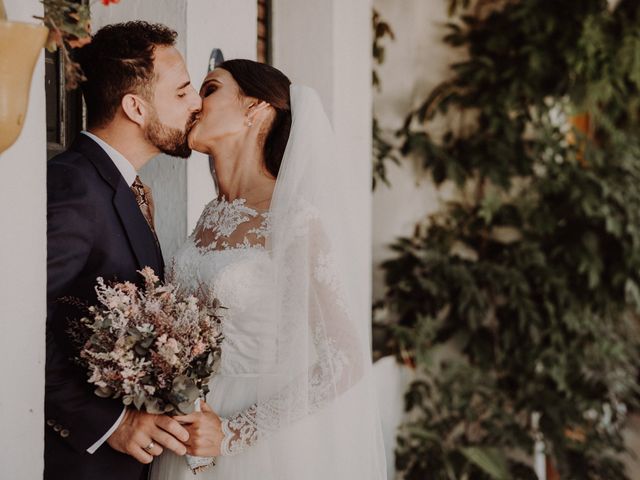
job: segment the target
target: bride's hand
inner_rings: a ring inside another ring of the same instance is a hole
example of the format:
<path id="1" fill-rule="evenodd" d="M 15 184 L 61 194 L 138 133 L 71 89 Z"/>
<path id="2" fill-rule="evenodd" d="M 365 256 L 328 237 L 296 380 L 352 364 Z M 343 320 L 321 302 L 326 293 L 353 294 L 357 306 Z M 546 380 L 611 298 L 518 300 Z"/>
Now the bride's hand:
<path id="1" fill-rule="evenodd" d="M 185 444 L 187 448 L 187 454 L 195 456 L 210 457 L 220 456 L 220 447 L 224 436 L 221 426 L 221 419 L 211 408 L 206 402 L 201 401 L 201 412 L 196 412 L 186 415 L 172 417 L 184 426 L 189 433 L 189 439 Z"/>

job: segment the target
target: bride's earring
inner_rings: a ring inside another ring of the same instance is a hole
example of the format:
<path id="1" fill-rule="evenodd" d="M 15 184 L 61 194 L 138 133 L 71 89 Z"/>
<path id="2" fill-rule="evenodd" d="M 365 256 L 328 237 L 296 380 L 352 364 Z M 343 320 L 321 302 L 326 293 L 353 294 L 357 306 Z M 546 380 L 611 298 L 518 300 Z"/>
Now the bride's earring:
<path id="1" fill-rule="evenodd" d="M 253 125 L 253 121 L 248 117 L 248 114 L 246 117 L 245 124 L 249 127 L 251 127 Z"/>

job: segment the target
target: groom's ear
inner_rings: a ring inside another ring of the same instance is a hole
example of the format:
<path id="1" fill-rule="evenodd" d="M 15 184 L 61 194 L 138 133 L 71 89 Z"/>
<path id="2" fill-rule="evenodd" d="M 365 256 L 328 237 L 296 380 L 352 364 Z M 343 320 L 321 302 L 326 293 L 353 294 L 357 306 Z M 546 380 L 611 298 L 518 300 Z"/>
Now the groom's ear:
<path id="1" fill-rule="evenodd" d="M 133 122 L 142 127 L 144 125 L 147 112 L 145 103 L 135 94 L 126 94 L 122 99 L 121 106 L 126 116 Z"/>

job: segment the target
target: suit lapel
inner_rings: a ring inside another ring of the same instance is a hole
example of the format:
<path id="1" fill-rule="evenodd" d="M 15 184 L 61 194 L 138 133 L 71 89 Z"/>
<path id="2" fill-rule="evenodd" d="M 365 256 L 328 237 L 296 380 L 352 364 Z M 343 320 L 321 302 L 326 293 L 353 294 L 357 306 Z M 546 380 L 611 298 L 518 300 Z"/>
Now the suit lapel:
<path id="1" fill-rule="evenodd" d="M 149 266 L 162 278 L 163 272 L 163 265 L 162 254 L 148 225 L 136 201 L 133 193 L 111 159 L 99 145 L 86 135 L 80 134 L 71 149 L 82 154 L 91 161 L 102 177 L 114 189 L 113 203 L 122 223 L 133 252 L 137 260 L 139 269 Z"/>

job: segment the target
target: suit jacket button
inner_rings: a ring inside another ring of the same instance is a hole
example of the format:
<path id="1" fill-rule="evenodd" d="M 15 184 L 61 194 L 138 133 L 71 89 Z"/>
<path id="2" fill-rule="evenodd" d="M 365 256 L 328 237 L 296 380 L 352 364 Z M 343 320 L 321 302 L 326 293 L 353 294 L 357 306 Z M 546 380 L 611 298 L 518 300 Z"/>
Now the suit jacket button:
<path id="1" fill-rule="evenodd" d="M 60 431 L 60 435 L 63 439 L 64 438 L 68 437 L 70 433 L 69 431 L 70 430 L 64 429 Z"/>
<path id="2" fill-rule="evenodd" d="M 50 419 L 46 421 L 47 425 L 51 427 L 55 425 L 56 421 L 52 419 Z"/>
<path id="3" fill-rule="evenodd" d="M 62 428 L 62 426 L 58 424 L 56 424 L 53 428 L 55 432 L 59 432 Z"/>

